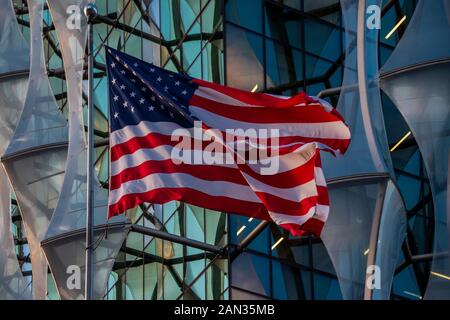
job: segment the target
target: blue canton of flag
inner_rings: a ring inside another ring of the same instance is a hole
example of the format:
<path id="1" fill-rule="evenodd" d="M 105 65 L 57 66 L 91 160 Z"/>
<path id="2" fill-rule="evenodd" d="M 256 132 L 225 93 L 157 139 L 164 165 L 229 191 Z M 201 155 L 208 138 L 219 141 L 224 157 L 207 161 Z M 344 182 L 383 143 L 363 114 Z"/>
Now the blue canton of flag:
<path id="1" fill-rule="evenodd" d="M 109 82 L 110 116 L 110 130 L 113 132 L 129 125 L 136 125 L 146 119 L 150 121 L 173 121 L 184 127 L 191 126 L 193 119 L 187 112 L 190 99 L 199 85 L 192 83 L 192 78 L 156 67 L 152 64 L 141 61 L 108 47 L 108 54 L 106 58 Z"/>

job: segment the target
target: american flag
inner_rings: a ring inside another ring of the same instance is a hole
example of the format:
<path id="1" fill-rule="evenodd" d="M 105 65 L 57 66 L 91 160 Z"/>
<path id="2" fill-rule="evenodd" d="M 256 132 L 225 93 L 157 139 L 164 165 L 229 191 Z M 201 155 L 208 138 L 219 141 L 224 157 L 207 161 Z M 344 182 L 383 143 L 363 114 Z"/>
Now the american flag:
<path id="1" fill-rule="evenodd" d="M 106 53 L 109 88 L 110 110 L 110 146 L 109 217 L 121 214 L 143 203 L 164 203 L 177 200 L 208 209 L 237 214 L 264 220 L 272 221 L 296 235 L 311 233 L 319 236 L 329 213 L 329 202 L 327 188 L 320 161 L 320 150 L 335 153 L 344 153 L 350 142 L 350 133 L 341 116 L 328 104 L 321 100 L 302 93 L 290 98 L 261 93 L 248 92 L 208 82 L 163 69 L 108 47 Z M 249 161 L 238 161 L 237 144 L 228 144 L 217 137 L 210 144 L 196 141 L 194 121 L 202 121 L 201 129 L 205 135 L 213 129 L 225 136 L 226 130 L 275 129 L 279 135 L 277 139 L 270 137 L 252 142 L 236 133 L 236 141 L 245 141 L 247 154 L 253 149 L 264 149 L 269 153 L 265 160 L 276 156 L 278 171 L 270 174 L 262 174 L 261 164 Z M 211 144 L 222 146 L 223 153 L 232 163 L 203 163 L 174 159 L 179 143 L 172 138 L 175 130 L 193 134 L 188 137 L 193 154 L 211 151 Z"/>

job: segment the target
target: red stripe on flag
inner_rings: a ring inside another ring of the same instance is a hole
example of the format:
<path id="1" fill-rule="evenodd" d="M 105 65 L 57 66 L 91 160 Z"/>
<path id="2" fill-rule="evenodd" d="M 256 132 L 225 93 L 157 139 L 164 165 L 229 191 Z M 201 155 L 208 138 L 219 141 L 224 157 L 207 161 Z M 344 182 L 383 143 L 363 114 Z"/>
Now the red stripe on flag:
<path id="1" fill-rule="evenodd" d="M 235 168 L 222 166 L 210 165 L 193 165 L 181 163 L 182 164 L 176 164 L 170 159 L 161 161 L 149 160 L 137 166 L 124 169 L 119 173 L 110 177 L 110 190 L 118 189 L 122 183 L 143 178 L 151 174 L 158 173 L 184 173 L 189 174 L 197 178 L 212 181 L 226 181 L 247 186 L 247 183 L 240 171 Z"/>
<path id="2" fill-rule="evenodd" d="M 217 84 L 198 79 L 194 79 L 193 82 L 201 86 L 213 89 L 221 93 L 232 97 L 243 102 L 243 103 L 248 104 L 259 106 L 277 108 L 290 108 L 302 103 L 312 103 L 317 102 L 306 94 L 307 93 L 302 92 L 297 95 L 287 99 L 283 99 L 279 98 L 263 93 L 257 93 L 249 92 L 238 89 L 227 87 Z"/>
<path id="3" fill-rule="evenodd" d="M 281 198 L 268 193 L 260 192 L 255 192 L 256 194 L 261 200 L 269 211 L 282 214 L 296 216 L 301 216 L 306 214 L 313 207 L 317 206 L 317 196 L 311 196 L 303 199 L 297 202 L 284 199 Z"/>
<path id="4" fill-rule="evenodd" d="M 286 109 L 249 107 L 247 108 L 238 107 L 212 100 L 207 99 L 200 96 L 194 95 L 189 102 L 191 105 L 199 107 L 205 110 L 234 120 L 252 123 L 294 123 L 298 124 L 305 123 L 314 123 L 335 122 L 340 121 L 336 116 L 328 112 L 320 105 L 298 107 Z M 254 116 L 258 113 L 258 117 Z"/>
<path id="5" fill-rule="evenodd" d="M 303 236 L 308 234 L 312 234 L 316 236 L 316 237 L 320 237 L 320 235 L 324 226 L 324 222 L 320 220 L 314 218 L 310 218 L 312 219 L 309 219 L 303 224 L 301 226 L 297 224 L 280 224 L 280 228 L 281 227 L 287 230 L 294 236 Z"/>
<path id="6" fill-rule="evenodd" d="M 230 209 L 229 213 L 233 213 L 264 220 L 271 220 L 266 209 L 263 204 L 252 202 L 233 199 L 228 197 L 216 196 L 212 196 L 190 188 L 162 188 L 143 193 L 135 194 L 129 194 L 125 195 L 115 204 L 109 205 L 108 216 L 109 218 L 125 212 L 129 209 L 137 206 L 142 203 L 148 202 L 149 203 L 163 204 L 172 201 L 182 201 L 197 206 L 217 211 L 224 211 L 225 207 Z"/>

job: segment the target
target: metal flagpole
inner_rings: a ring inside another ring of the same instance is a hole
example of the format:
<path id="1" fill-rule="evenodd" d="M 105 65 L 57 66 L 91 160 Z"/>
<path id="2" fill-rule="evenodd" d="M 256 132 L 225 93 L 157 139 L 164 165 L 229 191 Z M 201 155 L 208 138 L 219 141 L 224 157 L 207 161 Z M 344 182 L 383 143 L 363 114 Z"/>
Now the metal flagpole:
<path id="1" fill-rule="evenodd" d="M 94 263 L 93 259 L 94 251 L 93 245 L 94 235 L 93 223 L 94 193 L 94 137 L 94 97 L 93 92 L 94 88 L 93 75 L 94 66 L 93 41 L 93 21 L 97 14 L 97 7 L 93 4 L 87 4 L 84 9 L 84 13 L 88 20 L 88 122 L 87 126 L 88 130 L 87 153 L 87 197 L 86 220 L 86 250 L 85 273 L 85 300 L 93 300 L 93 281 Z"/>

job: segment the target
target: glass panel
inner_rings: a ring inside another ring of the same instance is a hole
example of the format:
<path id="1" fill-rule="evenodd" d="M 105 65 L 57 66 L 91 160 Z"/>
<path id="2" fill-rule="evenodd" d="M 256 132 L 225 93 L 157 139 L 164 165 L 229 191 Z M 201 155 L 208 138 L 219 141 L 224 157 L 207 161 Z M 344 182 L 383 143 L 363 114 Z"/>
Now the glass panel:
<path id="1" fill-rule="evenodd" d="M 230 295 L 231 295 L 230 299 L 233 300 L 269 300 L 269 298 L 268 298 L 254 294 L 253 294 L 250 292 L 248 292 L 234 288 L 231 289 L 231 291 Z"/>
<path id="2" fill-rule="evenodd" d="M 340 289 L 338 281 L 335 279 L 321 275 L 322 274 L 314 273 L 314 299 L 319 300 L 338 300 L 342 299 L 342 295 Z"/>
<path id="3" fill-rule="evenodd" d="M 269 259 L 246 253 L 242 253 L 232 263 L 232 271 L 231 286 L 244 289 L 247 291 L 253 292 L 261 295 L 270 296 L 270 288 Z"/>
<path id="4" fill-rule="evenodd" d="M 233 61 L 233 63 L 229 63 L 226 65 L 227 85 L 237 88 L 250 91 L 256 84 L 263 89 L 264 85 L 263 38 L 254 34 L 235 27 L 229 24 L 226 29 L 226 37 L 234 41 L 227 41 L 227 61 Z"/>
<path id="5" fill-rule="evenodd" d="M 302 274 L 307 273 L 294 268 L 276 261 L 272 261 L 272 278 L 273 298 L 283 300 L 301 300 L 305 299 L 305 284 L 301 275 Z"/>
<path id="6" fill-rule="evenodd" d="M 144 287 L 143 269 L 143 265 L 136 265 L 127 270 L 126 277 L 126 284 L 128 288 L 127 293 L 126 300 L 143 300 Z"/>
<path id="7" fill-rule="evenodd" d="M 269 2 L 265 2 L 265 28 L 266 36 L 277 40 L 284 45 L 298 48 L 302 48 L 301 39 L 302 41 L 302 22 L 301 24 L 302 17 L 299 13 L 271 3 Z"/>
<path id="8" fill-rule="evenodd" d="M 277 1 L 284 4 L 285 5 L 296 9 L 299 10 L 302 8 L 302 0 L 275 0 Z M 318 1 L 316 0 L 315 0 L 313 1 Z"/>
<path id="9" fill-rule="evenodd" d="M 214 300 L 223 299 L 222 293 L 228 286 L 227 268 L 228 262 L 224 259 L 219 259 L 210 267 L 208 269 L 206 273 L 206 289 L 207 299 Z"/>
<path id="10" fill-rule="evenodd" d="M 270 88 L 285 84 L 295 87 L 295 83 L 298 83 L 297 87 L 303 85 L 303 54 L 299 51 L 286 46 L 282 46 L 277 42 L 270 40 L 266 40 L 266 67 L 267 87 Z M 295 91 L 290 94 L 295 95 L 296 91 Z"/>
<path id="11" fill-rule="evenodd" d="M 321 78 L 325 78 L 327 73 L 333 64 L 327 61 L 308 54 L 305 54 L 306 72 L 306 76 L 309 81 L 313 79 Z"/>
<path id="12" fill-rule="evenodd" d="M 228 0 L 226 6 L 226 19 L 229 21 L 262 34 L 262 4 L 261 0 L 248 0 L 244 1 L 236 0 Z"/>
<path id="13" fill-rule="evenodd" d="M 336 61 L 341 53 L 341 33 L 340 29 L 331 24 L 312 18 L 305 18 L 305 50 L 330 61 Z"/>
<path id="14" fill-rule="evenodd" d="M 420 293 L 419 286 L 418 288 L 412 264 L 408 267 L 395 276 L 393 286 L 393 293 L 396 295 L 407 298 L 407 299 L 420 300 L 423 298 Z"/>
<path id="15" fill-rule="evenodd" d="M 309 14 L 330 22 L 339 25 L 340 19 L 340 11 L 339 13 L 340 5 L 339 0 L 303 0 L 304 11 Z"/>
<path id="16" fill-rule="evenodd" d="M 227 215 L 217 212 L 210 210 L 206 210 L 205 217 L 206 227 L 205 231 L 206 235 L 206 242 L 212 244 L 222 247 L 226 246 L 227 240 Z"/>

